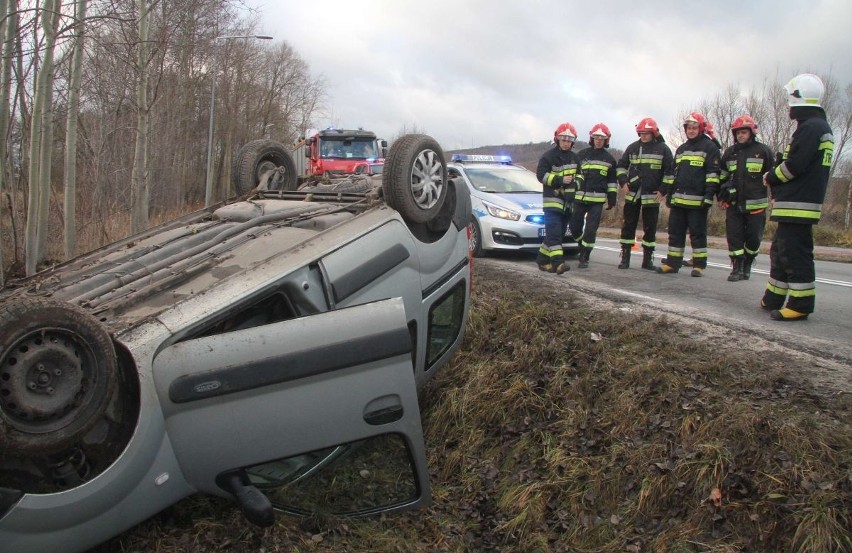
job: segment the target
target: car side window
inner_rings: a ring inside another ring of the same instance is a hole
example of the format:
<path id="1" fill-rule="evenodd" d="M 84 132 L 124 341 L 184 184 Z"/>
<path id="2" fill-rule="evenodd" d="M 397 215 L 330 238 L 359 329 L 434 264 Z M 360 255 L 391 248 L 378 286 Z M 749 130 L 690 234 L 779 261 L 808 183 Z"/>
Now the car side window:
<path id="1" fill-rule="evenodd" d="M 430 309 L 428 319 L 428 345 L 426 363 L 426 370 L 431 369 L 438 360 L 449 350 L 460 334 L 464 320 L 465 306 L 465 292 L 466 282 L 460 282 L 455 286 L 440 299 L 434 303 Z"/>

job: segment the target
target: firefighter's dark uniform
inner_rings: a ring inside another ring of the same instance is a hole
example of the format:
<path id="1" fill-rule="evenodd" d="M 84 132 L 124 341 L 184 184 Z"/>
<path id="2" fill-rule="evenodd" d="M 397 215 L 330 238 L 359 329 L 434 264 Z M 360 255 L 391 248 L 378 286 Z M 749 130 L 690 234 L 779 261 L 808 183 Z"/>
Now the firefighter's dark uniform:
<path id="1" fill-rule="evenodd" d="M 671 150 L 665 143 L 664 138 L 660 136 L 648 143 L 638 140 L 628 146 L 617 165 L 617 177 L 619 185 L 628 184 L 623 211 L 623 221 L 620 238 L 622 250 L 622 264 L 618 267 L 629 268 L 630 251 L 635 243 L 635 236 L 641 211 L 643 226 L 642 244 L 644 253 L 643 268 L 653 269 L 653 255 L 656 245 L 656 235 L 660 205 L 655 196 L 664 184 L 670 185 L 673 180 L 673 158 Z"/>
<path id="2" fill-rule="evenodd" d="M 577 155 L 571 150 L 565 151 L 556 144 L 543 154 L 539 161 L 537 169 L 537 178 L 543 185 L 543 208 L 545 223 L 545 236 L 537 257 L 537 263 L 541 269 L 554 272 L 561 266 L 567 270 L 563 255 L 562 244 L 576 188 L 576 180 L 566 185 L 562 179 L 567 176 L 576 176 L 579 164 Z"/>
<path id="3" fill-rule="evenodd" d="M 767 174 L 773 200 L 769 219 L 778 223 L 770 252 L 770 277 L 761 304 L 765 309 L 780 310 L 786 301 L 786 308 L 801 314 L 813 314 L 815 306 L 815 276 L 812 227 L 819 222 L 828 183 L 834 148 L 833 133 L 822 108 L 807 106 L 791 107 L 791 117 L 797 121 L 797 127 L 779 165 Z M 788 319 L 773 312 L 773 318 L 784 320 Z"/>
<path id="4" fill-rule="evenodd" d="M 720 190 L 718 197 L 719 201 L 729 204 L 726 210 L 726 231 L 729 253 L 732 263 L 732 272 L 728 279 L 733 281 L 750 278 L 751 265 L 758 254 L 765 226 L 767 208 L 769 204 L 768 191 L 763 182 L 763 174 L 772 169 L 774 156 L 768 146 L 756 140 L 752 131 L 752 137 L 744 144 L 737 143 L 727 148 L 721 158 Z"/>
<path id="5" fill-rule="evenodd" d="M 590 146 L 579 153 L 580 168 L 577 177 L 577 188 L 570 223 L 571 234 L 576 238 L 581 249 L 580 254 L 581 262 L 588 261 L 588 257 L 595 246 L 596 236 L 600 222 L 604 205 L 611 207 L 615 205 L 617 197 L 616 168 L 616 159 L 604 148 L 596 149 Z"/>
<path id="6" fill-rule="evenodd" d="M 720 157 L 720 150 L 709 137 L 703 133 L 677 147 L 675 154 L 674 182 L 670 185 L 663 185 L 662 189 L 667 198 L 667 204 L 670 209 L 668 225 L 669 238 L 668 253 L 665 265 L 676 271 L 682 266 L 687 230 L 689 232 L 693 256 L 693 276 L 700 276 L 707 263 L 707 216 L 710 207 L 713 203 L 719 187 Z M 664 265 L 659 272 L 669 272 Z"/>

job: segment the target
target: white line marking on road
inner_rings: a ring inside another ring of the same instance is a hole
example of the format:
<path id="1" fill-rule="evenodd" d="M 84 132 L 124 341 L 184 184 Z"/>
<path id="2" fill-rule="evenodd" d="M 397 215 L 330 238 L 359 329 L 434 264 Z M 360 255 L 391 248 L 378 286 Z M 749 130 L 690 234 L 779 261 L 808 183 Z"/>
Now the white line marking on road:
<path id="1" fill-rule="evenodd" d="M 852 282 L 829 279 L 825 279 L 817 277 L 816 280 L 817 283 L 844 287 L 852 287 Z M 731 265 L 712 262 L 708 262 L 708 266 L 724 269 L 729 269 Z M 617 252 L 620 253 L 621 249 L 604 246 L 596 246 L 595 249 Z M 768 270 L 753 268 L 752 273 L 766 275 L 770 274 Z M 661 254 L 655 254 L 655 258 L 660 259 L 665 259 L 666 256 Z M 641 250 L 633 250 L 636 252 L 641 253 Z"/>

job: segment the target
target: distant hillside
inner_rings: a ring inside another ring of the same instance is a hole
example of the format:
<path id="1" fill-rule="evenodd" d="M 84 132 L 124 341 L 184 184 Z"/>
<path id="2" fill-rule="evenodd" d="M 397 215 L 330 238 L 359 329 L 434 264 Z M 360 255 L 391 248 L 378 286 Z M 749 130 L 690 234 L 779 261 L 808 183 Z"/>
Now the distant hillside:
<path id="1" fill-rule="evenodd" d="M 453 154 L 457 153 L 487 155 L 509 155 L 513 162 L 535 172 L 539 160 L 543 153 L 552 146 L 552 142 L 540 142 L 538 143 L 497 145 L 485 146 L 474 148 L 455 150 L 450 150 L 445 153 L 448 158 Z M 574 151 L 578 152 L 588 147 L 588 143 L 579 141 L 575 144 Z M 618 161 L 623 153 L 620 149 L 610 149 L 610 152 Z"/>

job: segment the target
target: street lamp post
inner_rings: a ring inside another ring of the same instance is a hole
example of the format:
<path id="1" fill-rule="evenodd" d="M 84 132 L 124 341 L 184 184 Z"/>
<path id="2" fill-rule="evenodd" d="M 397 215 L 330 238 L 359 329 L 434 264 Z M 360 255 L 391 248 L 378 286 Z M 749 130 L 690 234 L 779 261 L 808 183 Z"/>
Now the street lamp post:
<path id="1" fill-rule="evenodd" d="M 207 154 L 205 185 L 205 207 L 209 207 L 213 202 L 212 152 L 215 108 L 215 97 L 217 74 L 216 76 L 218 53 L 214 47 L 211 75 L 211 95 L 209 119 Z M 219 36 L 214 38 L 214 46 L 219 40 L 249 39 L 270 40 L 274 37 L 263 35 L 240 35 L 236 36 Z"/>

